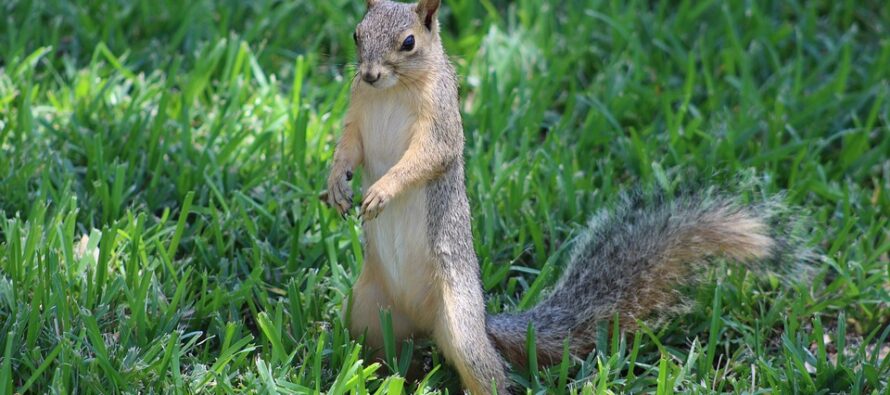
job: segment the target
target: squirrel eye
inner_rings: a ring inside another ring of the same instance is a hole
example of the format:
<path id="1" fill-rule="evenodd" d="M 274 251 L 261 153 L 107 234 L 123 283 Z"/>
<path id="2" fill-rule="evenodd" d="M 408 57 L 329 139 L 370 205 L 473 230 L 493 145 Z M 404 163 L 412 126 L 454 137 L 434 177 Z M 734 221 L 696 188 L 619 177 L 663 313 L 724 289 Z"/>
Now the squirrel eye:
<path id="1" fill-rule="evenodd" d="M 403 51 L 410 51 L 414 49 L 415 44 L 415 40 L 413 35 L 408 35 L 410 36 L 406 37 L 402 45 L 400 50 Z"/>

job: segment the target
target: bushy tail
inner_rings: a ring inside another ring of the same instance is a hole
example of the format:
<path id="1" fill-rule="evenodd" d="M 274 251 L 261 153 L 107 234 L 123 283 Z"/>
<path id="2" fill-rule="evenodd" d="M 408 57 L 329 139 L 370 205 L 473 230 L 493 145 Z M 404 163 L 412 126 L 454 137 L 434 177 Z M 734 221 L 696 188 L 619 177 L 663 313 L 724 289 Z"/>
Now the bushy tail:
<path id="1" fill-rule="evenodd" d="M 622 329 L 633 329 L 637 321 L 667 318 L 684 310 L 684 302 L 678 288 L 700 281 L 711 258 L 722 257 L 745 263 L 774 261 L 782 248 L 780 238 L 771 236 L 770 216 L 772 211 L 768 205 L 757 207 L 739 205 L 734 199 L 706 194 L 697 194 L 668 199 L 661 194 L 648 194 L 637 192 L 624 195 L 615 209 L 595 216 L 576 244 L 570 262 L 560 280 L 540 304 L 526 312 L 488 316 L 487 330 L 502 355 L 514 365 L 524 365 L 526 361 L 526 332 L 530 321 L 535 327 L 538 359 L 542 364 L 557 363 L 562 359 L 564 340 L 568 338 L 571 354 L 584 356 L 594 349 L 598 321 L 611 319 L 617 315 Z"/>

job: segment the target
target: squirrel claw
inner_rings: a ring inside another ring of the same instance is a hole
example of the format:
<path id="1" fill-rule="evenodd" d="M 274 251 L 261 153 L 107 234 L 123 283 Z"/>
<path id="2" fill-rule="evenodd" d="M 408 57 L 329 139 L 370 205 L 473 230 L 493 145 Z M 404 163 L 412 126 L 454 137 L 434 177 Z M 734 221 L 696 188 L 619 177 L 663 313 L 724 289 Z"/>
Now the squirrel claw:
<path id="1" fill-rule="evenodd" d="M 384 196 L 384 193 L 378 191 L 373 188 L 369 192 L 369 196 L 364 199 L 361 212 L 365 218 L 371 220 L 376 219 L 385 207 L 389 199 Z"/>
<path id="2" fill-rule="evenodd" d="M 362 209 L 361 211 L 370 219 L 376 218 L 380 211 L 382 211 L 392 196 L 390 191 L 389 184 L 382 180 L 381 179 L 369 188 L 363 199 Z"/>
<path id="3" fill-rule="evenodd" d="M 333 176 L 329 179 L 328 186 L 328 190 L 320 195 L 330 207 L 336 209 L 341 216 L 345 216 L 353 205 L 352 190 L 348 180 L 351 179 L 352 173 L 351 171 L 342 176 Z"/>

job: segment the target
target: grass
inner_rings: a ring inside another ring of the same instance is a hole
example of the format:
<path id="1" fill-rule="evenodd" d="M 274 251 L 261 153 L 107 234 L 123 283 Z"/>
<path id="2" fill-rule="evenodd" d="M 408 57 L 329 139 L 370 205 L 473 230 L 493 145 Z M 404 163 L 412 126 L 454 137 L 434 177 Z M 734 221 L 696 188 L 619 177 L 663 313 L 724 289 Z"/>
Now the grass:
<path id="1" fill-rule="evenodd" d="M 410 361 L 396 356 L 397 344 L 387 344 L 388 364 L 366 362 L 360 339 L 351 339 L 338 316 L 362 262 L 358 222 L 344 221 L 317 201 L 348 100 L 348 82 L 354 57 L 351 33 L 364 8 L 363 1 L 122 1 L 0 0 L 0 365 L 0 393 L 345 393 L 460 392 L 457 376 L 427 342 L 404 346 L 430 367 L 418 382 L 401 378 Z M 561 270 L 567 246 L 590 214 L 612 201 L 620 189 L 637 183 L 671 185 L 692 178 L 766 195 L 781 194 L 812 222 L 804 241 L 820 251 L 813 279 L 762 277 L 723 264 L 694 295 L 700 308 L 663 326 L 612 338 L 607 323 L 600 328 L 600 349 L 582 360 L 568 359 L 556 367 L 513 372 L 513 378 L 537 393 L 694 392 L 887 393 L 890 374 L 890 225 L 890 8 L 884 1 L 638 1 L 448 0 L 441 16 L 445 43 L 462 78 L 467 174 L 475 237 L 490 312 L 531 306 Z"/>

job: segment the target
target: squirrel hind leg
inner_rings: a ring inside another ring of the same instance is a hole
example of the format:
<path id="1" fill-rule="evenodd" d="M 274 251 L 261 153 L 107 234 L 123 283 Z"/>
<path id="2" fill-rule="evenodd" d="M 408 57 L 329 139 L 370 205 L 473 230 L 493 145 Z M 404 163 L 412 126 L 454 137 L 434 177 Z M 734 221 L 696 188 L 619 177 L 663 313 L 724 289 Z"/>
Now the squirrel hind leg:
<path id="1" fill-rule="evenodd" d="M 481 290 L 453 290 L 448 286 L 443 286 L 441 312 L 434 327 L 433 334 L 435 341 L 449 362 L 456 368 L 467 391 L 474 394 L 491 394 L 494 387 L 499 394 L 508 394 L 509 390 L 504 363 L 487 334 L 485 324 L 486 320 Z"/>
<path id="2" fill-rule="evenodd" d="M 374 271 L 374 265 L 369 265 L 367 260 L 358 279 L 352 289 L 352 293 L 349 303 L 343 305 L 342 316 L 349 324 L 349 331 L 355 339 L 365 334 L 365 345 L 371 351 L 375 359 L 383 359 L 383 333 L 380 318 L 380 309 L 390 309 L 394 337 L 397 345 L 414 335 L 416 331 L 409 318 L 403 313 L 394 307 L 391 299 L 377 281 Z"/>

